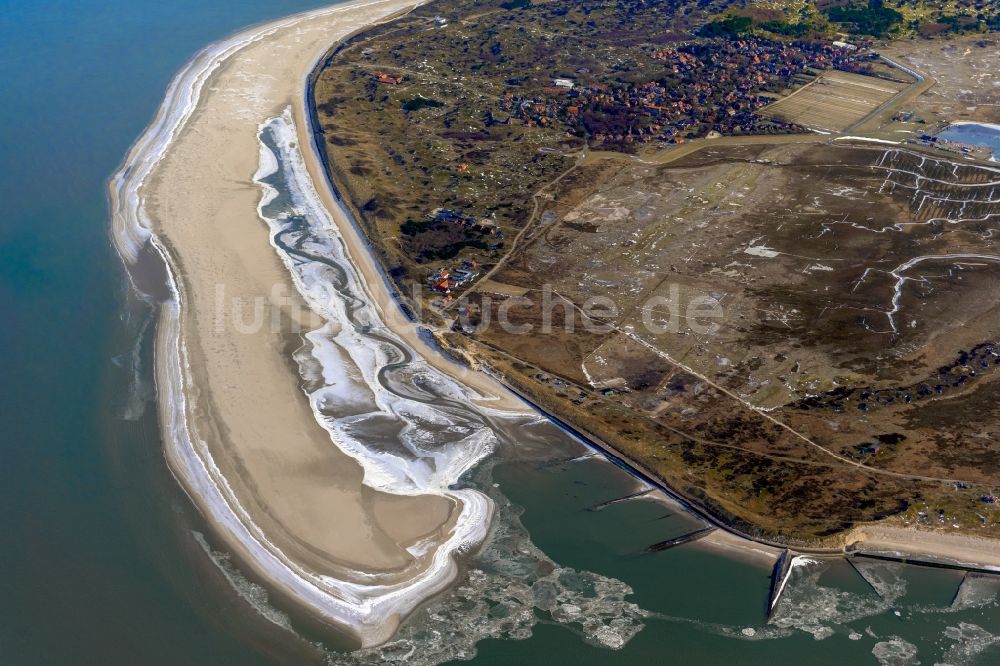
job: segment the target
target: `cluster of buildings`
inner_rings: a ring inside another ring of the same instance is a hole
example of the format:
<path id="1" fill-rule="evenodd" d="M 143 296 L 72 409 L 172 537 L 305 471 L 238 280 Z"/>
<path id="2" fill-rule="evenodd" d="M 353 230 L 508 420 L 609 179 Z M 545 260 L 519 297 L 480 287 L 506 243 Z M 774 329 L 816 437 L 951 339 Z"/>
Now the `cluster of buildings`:
<path id="1" fill-rule="evenodd" d="M 791 130 L 792 125 L 760 117 L 754 112 L 771 101 L 760 93 L 765 90 L 779 90 L 792 84 L 795 78 L 809 71 L 833 68 L 854 72 L 865 72 L 872 55 L 826 43 L 798 41 L 791 43 L 749 37 L 737 40 L 698 40 L 672 48 L 659 49 L 651 54 L 654 77 L 643 83 L 622 82 L 577 84 L 567 79 L 556 79 L 539 94 L 521 96 L 508 91 L 498 104 L 510 117 L 530 125 L 563 126 L 598 143 L 624 143 L 658 141 L 680 143 L 687 137 L 702 136 L 712 131 L 727 134 L 773 133 Z"/>
<path id="2" fill-rule="evenodd" d="M 374 71 L 369 73 L 373 79 L 379 83 L 390 85 L 399 85 L 404 79 L 403 75 L 387 73 L 382 71 Z"/>
<path id="3" fill-rule="evenodd" d="M 478 266 L 475 260 L 463 260 L 461 268 L 440 268 L 430 276 L 429 283 L 432 290 L 444 295 L 443 303 L 452 301 L 452 290 L 472 282 L 478 275 Z"/>
<path id="4" fill-rule="evenodd" d="M 797 408 L 804 409 L 828 408 L 843 414 L 847 404 L 854 403 L 859 411 L 866 412 L 894 405 L 905 405 L 941 396 L 966 387 L 969 382 L 1000 367 L 1000 348 L 991 343 L 982 343 L 966 351 L 962 349 L 954 361 L 937 369 L 937 375 L 925 381 L 904 387 L 870 388 L 857 388 L 839 387 L 825 394 L 804 398 L 797 403 Z M 860 452 L 868 454 L 877 453 L 877 449 Z"/>

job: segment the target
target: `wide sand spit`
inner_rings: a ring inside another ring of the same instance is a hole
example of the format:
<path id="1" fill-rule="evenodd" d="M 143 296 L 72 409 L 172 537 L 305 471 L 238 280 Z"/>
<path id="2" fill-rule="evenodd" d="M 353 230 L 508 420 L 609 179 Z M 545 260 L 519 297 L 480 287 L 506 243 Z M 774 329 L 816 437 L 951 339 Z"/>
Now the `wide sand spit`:
<path id="1" fill-rule="evenodd" d="M 415 327 L 404 320 L 362 238 L 334 197 L 312 145 L 305 98 L 308 74 L 332 44 L 366 26 L 417 6 L 411 1 L 371 0 L 340 4 L 252 28 L 203 49 L 177 74 L 153 123 L 135 144 L 109 185 L 114 242 L 141 292 L 143 265 L 165 263 L 168 288 L 161 300 L 155 348 L 158 403 L 168 465 L 187 493 L 242 563 L 286 598 L 369 646 L 386 641 L 413 607 L 447 586 L 457 574 L 456 555 L 474 549 L 487 535 L 494 506 L 482 492 L 451 487 L 495 446 L 493 421 L 526 414 L 526 408 L 486 375 L 465 370 L 428 349 Z M 380 335 L 365 337 L 346 314 L 346 300 L 319 291 L 326 268 L 281 251 L 276 239 L 287 219 L 267 219 L 263 209 L 280 194 L 263 181 L 277 173 L 283 177 L 285 203 L 309 223 L 314 243 L 341 252 L 342 282 L 355 296 L 349 309 Z M 450 407 L 398 395 L 383 371 L 404 355 L 412 358 L 399 382 L 431 387 Z M 361 434 L 382 433 L 398 448 L 368 446 Z M 455 422 L 459 402 L 480 418 Z"/>

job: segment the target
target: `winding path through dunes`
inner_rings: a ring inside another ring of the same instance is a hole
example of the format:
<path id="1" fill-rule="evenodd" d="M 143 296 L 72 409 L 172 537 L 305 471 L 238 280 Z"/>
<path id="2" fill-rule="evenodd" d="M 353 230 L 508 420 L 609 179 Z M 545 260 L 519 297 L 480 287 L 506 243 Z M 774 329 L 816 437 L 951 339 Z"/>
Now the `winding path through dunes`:
<path id="1" fill-rule="evenodd" d="M 414 606 L 445 587 L 458 571 L 453 556 L 474 546 L 486 536 L 492 509 L 490 500 L 476 491 L 450 491 L 458 476 L 489 452 L 493 428 L 486 413 L 525 411 L 485 376 L 460 370 L 427 350 L 412 325 L 403 325 L 383 280 L 353 226 L 333 198 L 312 148 L 305 97 L 307 75 L 331 44 L 368 25 L 415 7 L 413 1 L 378 0 L 346 3 L 253 28 L 202 50 L 176 77 L 155 120 L 132 149 L 110 186 L 114 240 L 140 291 L 164 291 L 156 343 L 156 380 L 167 461 L 178 480 L 242 563 L 287 598 L 344 630 L 363 646 L 384 642 Z M 339 332 L 352 329 L 353 320 L 332 321 L 301 294 L 301 276 L 293 277 L 257 213 L 262 194 L 257 178 L 287 167 L 261 145 L 263 128 L 281 117 L 291 137 L 282 148 L 284 159 L 300 165 L 298 203 L 356 263 L 347 272 L 352 289 L 366 300 L 373 326 L 392 321 L 392 343 L 332 353 Z M 423 379 L 453 397 L 440 399 L 446 409 L 466 405 L 463 457 L 441 449 L 425 452 L 411 436 L 421 400 L 401 400 L 377 386 L 395 360 L 392 348 L 419 360 Z M 325 397 L 339 399 L 363 393 L 371 415 L 399 422 L 388 427 L 408 450 L 370 461 L 363 447 L 350 444 L 350 429 L 318 409 L 314 392 L 306 388 L 292 354 L 303 368 L 319 365 Z M 168 289 L 152 289 L 142 280 L 165 263 Z M 386 481 L 387 468 L 403 469 L 398 479 Z M 414 472 L 406 466 L 414 460 L 430 471 Z M 327 361 L 318 359 L 320 346 L 330 347 Z"/>

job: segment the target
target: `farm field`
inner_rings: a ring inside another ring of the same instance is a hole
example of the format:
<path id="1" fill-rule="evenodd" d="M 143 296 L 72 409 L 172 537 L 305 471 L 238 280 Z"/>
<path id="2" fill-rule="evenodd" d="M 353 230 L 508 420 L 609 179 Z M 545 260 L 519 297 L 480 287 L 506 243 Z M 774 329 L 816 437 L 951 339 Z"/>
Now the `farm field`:
<path id="1" fill-rule="evenodd" d="M 775 118 L 781 118 L 804 127 L 831 132 L 841 132 L 860 121 L 909 85 L 908 83 L 896 82 L 878 78 L 838 71 L 826 71 L 816 80 L 761 110 L 761 114 Z"/>

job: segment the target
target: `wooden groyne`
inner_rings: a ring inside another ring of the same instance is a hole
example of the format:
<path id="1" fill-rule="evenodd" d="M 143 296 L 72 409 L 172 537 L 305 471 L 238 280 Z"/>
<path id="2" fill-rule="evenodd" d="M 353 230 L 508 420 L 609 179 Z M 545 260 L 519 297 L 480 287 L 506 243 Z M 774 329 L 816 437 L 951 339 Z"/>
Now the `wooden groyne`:
<path id="1" fill-rule="evenodd" d="M 708 526 L 680 536 L 656 543 L 648 547 L 643 551 L 646 553 L 651 553 L 660 552 L 678 546 L 699 540 L 714 532 L 717 528 L 713 526 Z"/>
<path id="2" fill-rule="evenodd" d="M 991 580 L 997 582 L 997 577 L 976 572 L 966 572 L 962 579 L 953 596 L 950 604 L 953 608 L 959 601 L 963 591 L 966 587 L 973 584 L 978 580 Z"/>
<path id="3" fill-rule="evenodd" d="M 647 489 L 625 496 L 613 499 L 593 505 L 586 510 L 594 512 L 600 511 L 605 508 L 614 504 L 628 501 L 642 497 L 654 491 L 654 488 L 647 488 Z"/>
<path id="4" fill-rule="evenodd" d="M 910 555 L 895 553 L 885 553 L 862 551 L 849 551 L 848 556 L 853 557 L 859 557 L 933 568 L 957 570 L 989 575 L 1000 576 L 1000 568 L 976 565 L 926 556 Z"/>
<path id="5" fill-rule="evenodd" d="M 970 572 L 966 572 L 963 577 L 955 591 L 949 604 L 949 606 L 955 606 L 959 599 L 963 588 L 970 579 L 970 576 L 977 577 L 981 575 Z"/>
<path id="6" fill-rule="evenodd" d="M 790 550 L 786 549 L 781 554 L 776 561 L 772 572 L 770 589 L 767 610 L 767 621 L 770 622 L 778 604 L 781 595 L 787 582 L 792 569 L 791 565 L 796 556 L 792 554 Z"/>
<path id="7" fill-rule="evenodd" d="M 881 597 L 883 595 L 862 570 L 856 564 L 853 557 L 846 557 L 845 559 L 852 568 L 868 585 L 873 591 Z"/>
<path id="8" fill-rule="evenodd" d="M 588 448 L 586 453 L 566 457 L 552 460 L 539 465 L 539 469 L 550 469 L 577 462 L 581 462 L 589 460 L 597 459 L 600 454 Z M 489 373 L 483 373 L 496 378 L 495 376 Z"/>

